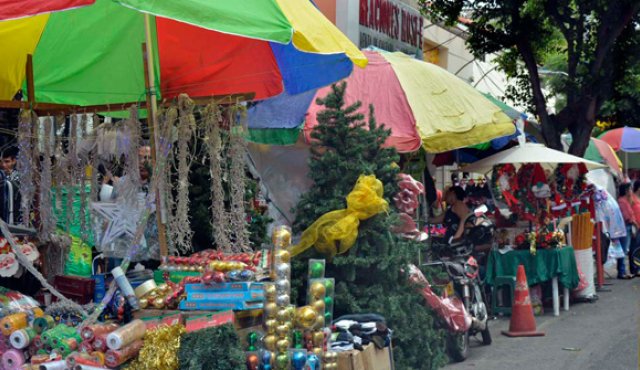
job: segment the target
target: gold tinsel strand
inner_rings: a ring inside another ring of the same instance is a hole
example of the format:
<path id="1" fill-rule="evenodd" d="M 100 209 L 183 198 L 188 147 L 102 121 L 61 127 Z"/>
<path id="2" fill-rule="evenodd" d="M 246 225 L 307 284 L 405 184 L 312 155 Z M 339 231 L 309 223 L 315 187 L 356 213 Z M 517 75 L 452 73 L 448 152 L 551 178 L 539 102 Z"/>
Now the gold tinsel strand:
<path id="1" fill-rule="evenodd" d="M 156 329 L 146 333 L 144 339 L 144 344 L 137 358 L 128 365 L 124 370 L 154 370 L 158 369 L 169 370 L 175 370 L 179 369 L 178 351 L 180 347 L 180 343 L 181 335 L 186 332 L 185 327 L 180 324 L 169 326 L 162 325 Z"/>
<path id="2" fill-rule="evenodd" d="M 245 145 L 246 119 L 246 108 L 240 105 L 237 105 L 230 109 L 230 143 L 229 152 L 230 162 L 229 175 L 230 201 L 231 206 L 230 219 L 230 227 L 235 235 L 235 241 L 232 252 L 251 251 L 246 219 L 245 204 L 245 156 L 246 150 Z"/>

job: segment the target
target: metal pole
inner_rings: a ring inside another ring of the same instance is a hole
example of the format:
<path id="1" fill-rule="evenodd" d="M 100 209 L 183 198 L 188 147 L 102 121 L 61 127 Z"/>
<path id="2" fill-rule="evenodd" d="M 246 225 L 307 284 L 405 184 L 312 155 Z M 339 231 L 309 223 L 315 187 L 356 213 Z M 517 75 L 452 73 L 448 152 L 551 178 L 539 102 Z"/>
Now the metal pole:
<path id="1" fill-rule="evenodd" d="M 157 97 L 155 85 L 154 58 L 151 35 L 150 14 L 144 13 L 145 29 L 145 58 L 146 63 L 145 67 L 145 82 L 147 90 L 147 106 L 148 108 L 147 117 L 150 130 L 150 140 L 152 160 L 155 166 L 157 155 L 157 119 Z M 160 255 L 164 256 L 168 255 L 168 249 L 166 235 L 166 230 L 163 216 L 165 211 L 161 194 L 164 189 L 157 188 L 156 197 L 156 218 L 158 226 L 158 238 L 160 246 Z"/>

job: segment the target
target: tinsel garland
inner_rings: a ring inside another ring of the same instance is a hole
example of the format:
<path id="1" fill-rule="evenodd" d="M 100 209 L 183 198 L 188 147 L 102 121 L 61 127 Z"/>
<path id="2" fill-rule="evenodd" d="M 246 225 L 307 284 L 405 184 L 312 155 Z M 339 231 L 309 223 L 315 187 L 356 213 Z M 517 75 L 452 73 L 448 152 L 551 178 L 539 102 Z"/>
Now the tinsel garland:
<path id="1" fill-rule="evenodd" d="M 124 123 L 124 134 L 122 138 L 124 143 L 123 150 L 125 154 L 124 173 L 127 175 L 122 178 L 126 182 L 118 189 L 122 192 L 117 196 L 120 196 L 128 202 L 135 205 L 137 201 L 137 193 L 141 182 L 140 178 L 139 163 L 140 130 L 139 129 L 140 123 L 138 120 L 138 112 L 136 107 L 132 106 L 129 110 L 129 117 Z"/>
<path id="2" fill-rule="evenodd" d="M 31 129 L 33 122 L 37 122 L 37 118 L 33 119 L 31 111 L 23 110 L 20 115 L 18 127 L 18 145 L 19 151 L 17 159 L 17 168 L 20 172 L 20 186 L 19 190 L 21 195 L 21 212 L 23 225 L 29 226 L 30 222 L 30 216 L 32 200 L 35 193 L 35 185 L 33 175 L 34 171 L 33 154 L 33 147 L 31 139 Z"/>
<path id="3" fill-rule="evenodd" d="M 52 154 L 52 149 L 51 147 L 53 123 L 50 117 L 47 117 L 44 122 L 43 153 L 41 164 L 40 199 L 39 205 L 40 221 L 39 237 L 41 241 L 49 241 L 51 236 L 55 232 L 56 224 L 56 216 L 53 211 L 52 198 L 52 164 L 51 160 Z"/>
<path id="4" fill-rule="evenodd" d="M 252 250 L 249 244 L 249 237 L 247 226 L 245 208 L 245 181 L 246 177 L 245 168 L 245 162 L 246 144 L 245 140 L 246 124 L 246 108 L 238 104 L 230 110 L 230 138 L 229 155 L 230 159 L 229 176 L 230 202 L 231 207 L 230 218 L 230 228 L 235 235 L 235 242 L 232 248 L 232 252 L 248 251 Z"/>
<path id="5" fill-rule="evenodd" d="M 62 208 L 62 190 L 66 180 L 69 176 L 66 170 L 67 168 L 67 158 L 63 152 L 62 137 L 54 134 L 55 141 L 54 150 L 55 161 L 53 169 L 53 182 L 55 185 L 55 197 L 56 201 L 55 208 L 57 212 Z M 58 127 L 63 127 L 65 123 L 65 115 L 60 115 L 56 117 L 56 123 Z"/>
<path id="6" fill-rule="evenodd" d="M 179 370 L 239 370 L 246 369 L 244 352 L 241 347 L 240 341 L 236 331 L 232 325 L 227 324 L 221 326 L 209 328 L 187 333 L 182 338 L 178 355 L 179 357 Z"/>
<path id="7" fill-rule="evenodd" d="M 66 228 L 67 232 L 70 232 L 74 221 L 74 211 L 73 202 L 76 190 L 76 183 L 78 178 L 77 173 L 78 164 L 77 149 L 77 137 L 78 119 L 77 114 L 72 114 L 70 121 L 69 136 L 68 141 L 67 156 L 68 172 L 69 176 L 67 184 L 66 205 Z"/>
<path id="8" fill-rule="evenodd" d="M 161 207 L 159 211 L 163 222 L 168 225 L 170 231 L 173 218 L 170 209 L 174 203 L 171 188 L 171 165 L 163 166 L 162 173 L 159 174 L 158 190 L 160 195 Z M 159 140 L 166 140 L 173 141 L 172 136 L 175 125 L 178 118 L 178 110 L 176 106 L 172 105 L 164 111 L 158 112 L 158 121 L 161 132 L 168 136 L 155 136 Z M 175 244 L 170 234 L 168 245 L 170 253 L 175 254 Z M 166 158 L 161 159 L 171 164 L 171 158 L 172 151 L 169 151 Z"/>
<path id="9" fill-rule="evenodd" d="M 98 159 L 98 155 L 94 149 L 90 154 L 91 169 L 90 192 L 90 201 L 98 201 L 98 195 L 100 191 L 100 186 L 98 182 L 98 165 L 99 167 Z M 94 133 L 97 131 L 94 129 L 100 125 L 100 119 L 98 115 L 94 114 L 93 119 L 93 123 Z"/>
<path id="10" fill-rule="evenodd" d="M 170 326 L 161 326 L 154 330 L 147 331 L 144 337 L 144 344 L 136 359 L 126 366 L 124 370 L 154 370 L 158 369 L 167 370 L 176 370 L 179 368 L 178 353 L 180 347 L 181 337 L 186 331 L 184 325 L 178 324 Z"/>
<path id="11" fill-rule="evenodd" d="M 178 179 L 175 191 L 176 195 L 175 207 L 175 211 L 171 226 L 174 244 L 179 251 L 184 253 L 191 250 L 191 242 L 193 234 L 190 223 L 189 216 L 189 173 L 192 160 L 189 145 L 196 129 L 196 125 L 195 118 L 193 114 L 194 107 L 194 103 L 186 94 L 181 94 L 178 99 L 178 103 L 180 114 L 178 132 L 177 157 L 177 171 Z"/>
<path id="12" fill-rule="evenodd" d="M 88 238 L 88 228 L 86 224 L 86 211 L 87 203 L 86 180 L 86 170 L 87 162 L 81 158 L 78 163 L 79 167 L 78 169 L 79 181 L 80 203 L 80 208 L 79 212 L 81 236 L 81 239 L 86 242 Z M 85 112 L 82 117 L 80 125 L 80 136 L 81 140 L 85 140 L 87 133 L 88 116 Z"/>
<path id="13" fill-rule="evenodd" d="M 225 207 L 224 197 L 222 156 L 223 146 L 223 140 L 221 135 L 220 124 L 221 118 L 219 108 L 216 103 L 210 103 L 205 110 L 205 130 L 206 128 L 205 141 L 208 149 L 210 162 L 211 190 L 211 199 L 212 223 L 213 237 L 218 249 L 224 252 L 231 252 L 230 245 L 229 231 L 228 224 L 229 216 Z"/>

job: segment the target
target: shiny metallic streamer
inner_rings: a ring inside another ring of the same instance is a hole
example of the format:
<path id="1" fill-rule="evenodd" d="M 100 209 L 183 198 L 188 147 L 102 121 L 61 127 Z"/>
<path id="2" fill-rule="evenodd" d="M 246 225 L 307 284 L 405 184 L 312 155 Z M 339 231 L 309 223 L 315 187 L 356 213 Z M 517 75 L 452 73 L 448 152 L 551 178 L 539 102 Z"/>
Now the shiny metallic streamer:
<path id="1" fill-rule="evenodd" d="M 86 172 L 87 163 L 86 158 L 79 158 L 77 172 L 79 176 L 78 183 L 79 181 L 80 203 L 80 208 L 79 212 L 80 224 L 81 239 L 86 242 L 88 238 L 89 233 L 87 229 L 87 218 L 86 211 L 87 205 Z M 80 126 L 80 139 L 82 140 L 86 138 L 87 134 L 88 115 L 86 113 L 82 115 Z"/>
<path id="2" fill-rule="evenodd" d="M 98 169 L 99 163 L 98 159 L 97 146 L 95 146 L 93 151 L 89 155 L 91 167 L 90 193 L 90 201 L 98 201 L 98 195 L 100 191 L 100 185 L 98 181 Z M 98 115 L 94 113 L 93 120 L 93 134 L 97 134 L 95 128 L 100 125 L 100 119 Z"/>

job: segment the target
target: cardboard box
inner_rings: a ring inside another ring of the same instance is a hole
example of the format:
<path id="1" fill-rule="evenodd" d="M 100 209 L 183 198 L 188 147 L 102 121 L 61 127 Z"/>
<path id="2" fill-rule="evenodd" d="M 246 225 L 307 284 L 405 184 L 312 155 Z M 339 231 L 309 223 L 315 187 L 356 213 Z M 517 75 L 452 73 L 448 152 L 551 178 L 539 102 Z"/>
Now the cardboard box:
<path id="1" fill-rule="evenodd" d="M 236 282 L 234 283 L 226 283 L 204 284 L 185 284 L 185 293 L 193 293 L 230 292 L 263 291 L 263 284 L 254 282 Z"/>
<path id="2" fill-rule="evenodd" d="M 186 320 L 186 328 L 187 332 L 190 332 L 206 328 L 212 327 L 219 326 L 229 323 L 235 323 L 235 316 L 233 311 L 225 311 L 217 313 L 204 315 L 200 317 L 196 317 L 192 318 Z"/>
<path id="3" fill-rule="evenodd" d="M 354 350 L 350 351 L 342 352 L 338 354 L 338 370 L 393 370 L 392 362 L 390 354 L 390 347 L 386 347 L 383 349 L 378 349 L 372 344 L 368 344 L 363 351 Z"/>
<path id="4" fill-rule="evenodd" d="M 233 302 L 238 301 L 250 301 L 263 300 L 264 298 L 263 290 L 251 290 L 249 291 L 234 291 L 202 292 L 187 292 L 186 300 L 194 302 L 199 301 Z"/>
<path id="5" fill-rule="evenodd" d="M 255 301 L 241 301 L 219 302 L 213 301 L 209 302 L 205 301 L 189 302 L 188 300 L 184 300 L 180 302 L 179 307 L 182 310 L 212 310 L 216 311 L 225 310 L 249 310 L 258 309 L 262 308 L 263 304 L 263 300 Z"/>

